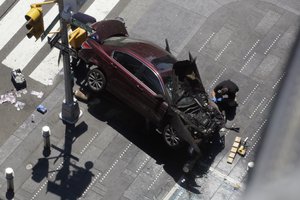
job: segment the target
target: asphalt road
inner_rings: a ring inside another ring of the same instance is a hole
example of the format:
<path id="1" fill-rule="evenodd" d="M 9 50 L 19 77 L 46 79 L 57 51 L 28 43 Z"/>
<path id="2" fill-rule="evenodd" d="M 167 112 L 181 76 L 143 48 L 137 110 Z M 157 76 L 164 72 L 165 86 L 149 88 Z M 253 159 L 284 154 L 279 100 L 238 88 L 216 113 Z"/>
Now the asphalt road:
<path id="1" fill-rule="evenodd" d="M 298 1 L 277 1 L 273 0 L 261 1 L 255 0 L 249 1 L 245 0 L 237 1 L 224 0 L 206 1 L 199 0 L 193 1 L 182 1 L 172 0 L 164 1 L 152 0 L 148 1 L 128 0 L 119 2 L 113 10 L 94 11 L 93 16 L 99 19 L 103 16 L 112 17 L 119 16 L 124 18 L 131 36 L 150 40 L 163 47 L 165 38 L 168 38 L 172 52 L 180 59 L 188 59 L 188 52 L 197 57 L 198 68 L 205 86 L 209 92 L 221 80 L 230 79 L 237 83 L 240 88 L 238 99 L 239 105 L 234 118 L 228 122 L 228 126 L 238 127 L 240 132 L 225 131 L 225 148 L 211 145 L 205 157 L 198 162 L 193 172 L 183 177 L 181 170 L 182 166 L 186 159 L 186 152 L 173 152 L 166 148 L 159 135 L 148 135 L 144 133 L 140 117 L 111 97 L 100 98 L 101 101 L 88 108 L 84 103 L 80 105 L 86 108 L 88 120 L 84 122 L 102 133 L 113 132 L 115 138 L 105 137 L 111 142 L 102 155 L 98 155 L 99 162 L 93 157 L 95 169 L 104 171 L 112 167 L 102 163 L 113 163 L 114 155 L 123 151 L 130 144 L 134 145 L 133 155 L 126 158 L 122 166 L 129 162 L 129 167 L 119 169 L 132 178 L 127 189 L 120 189 L 123 193 L 113 196 L 119 189 L 111 186 L 121 177 L 118 171 L 109 174 L 109 185 L 100 184 L 105 194 L 113 199 L 240 199 L 245 187 L 245 182 L 248 173 L 247 163 L 254 160 L 255 152 L 261 141 L 263 131 L 268 121 L 268 112 L 276 98 L 278 88 L 285 75 L 285 65 L 296 36 L 299 25 L 300 6 Z M 15 12 L 13 8 L 19 5 L 20 1 L 0 1 L 1 31 L 7 30 L 9 36 L 2 36 L 0 52 L 0 95 L 13 89 L 10 79 L 11 68 L 22 66 L 27 82 L 27 94 L 22 94 L 18 99 L 26 104 L 23 110 L 18 111 L 11 103 L 0 104 L 1 119 L 0 124 L 1 128 L 0 145 L 4 144 L 14 131 L 29 117 L 36 106 L 50 95 L 62 79 L 57 66 L 57 53 L 50 53 L 50 49 L 47 45 L 40 45 L 38 50 L 23 51 L 32 59 L 26 59 L 17 53 L 22 52 L 22 46 L 26 31 L 23 23 L 14 29 L 5 23 L 9 14 Z M 233 164 L 226 163 L 228 153 L 236 135 L 248 139 L 248 149 L 245 157 L 236 156 Z M 43 63 L 57 68 L 55 76 L 42 81 L 33 73 Z M 61 194 L 50 185 L 47 191 L 48 198 L 62 198 Z M 41 91 L 45 94 L 41 99 L 31 95 L 31 91 Z M 98 1 L 87 1 L 83 8 L 88 10 L 90 5 L 99 5 Z M 60 109 L 56 107 L 51 124 L 58 123 L 57 115 Z M 141 166 L 143 173 L 133 170 L 135 166 Z M 88 153 L 84 155 L 81 159 L 89 161 Z M 100 194 L 95 189 L 90 194 Z M 81 139 L 82 146 L 87 141 Z M 49 7 L 44 12 L 51 12 Z M 79 149 L 73 148 L 74 154 Z M 46 59 L 49 54 L 52 59 Z M 17 24 L 10 23 L 12 27 Z M 133 171 L 137 174 L 129 174 Z M 97 170 L 92 173 L 97 174 Z"/>

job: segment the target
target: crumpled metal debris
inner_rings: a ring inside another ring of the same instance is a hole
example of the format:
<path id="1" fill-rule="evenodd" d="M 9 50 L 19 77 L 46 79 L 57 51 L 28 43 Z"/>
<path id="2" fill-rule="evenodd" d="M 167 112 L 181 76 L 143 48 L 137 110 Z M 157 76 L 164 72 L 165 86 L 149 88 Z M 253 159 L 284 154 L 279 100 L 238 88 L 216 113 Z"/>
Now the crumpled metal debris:
<path id="1" fill-rule="evenodd" d="M 9 103 L 14 104 L 16 101 L 16 97 L 13 91 L 9 92 L 5 93 L 7 94 L 0 95 L 0 104 L 2 104 L 6 102 L 11 102 Z"/>
<path id="2" fill-rule="evenodd" d="M 41 90 L 41 92 L 34 91 L 31 91 L 31 94 L 37 96 L 37 98 L 42 98 L 44 94 Z"/>
<path id="3" fill-rule="evenodd" d="M 18 111 L 23 109 L 25 105 L 25 103 L 18 101 L 15 103 L 15 107 L 16 107 Z"/>

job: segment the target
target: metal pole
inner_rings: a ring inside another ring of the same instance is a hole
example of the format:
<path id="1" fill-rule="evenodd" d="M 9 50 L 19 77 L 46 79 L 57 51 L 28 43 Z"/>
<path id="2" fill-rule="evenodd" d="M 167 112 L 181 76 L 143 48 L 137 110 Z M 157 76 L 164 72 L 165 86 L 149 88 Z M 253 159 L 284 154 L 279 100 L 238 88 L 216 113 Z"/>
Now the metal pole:
<path id="1" fill-rule="evenodd" d="M 5 176 L 7 180 L 7 191 L 15 192 L 14 191 L 14 172 L 12 168 L 6 168 L 5 171 Z"/>
<path id="2" fill-rule="evenodd" d="M 76 100 L 74 101 L 72 88 L 73 86 L 72 81 L 73 83 L 73 78 L 71 74 L 70 63 L 70 57 L 68 53 L 63 51 L 61 51 L 63 60 L 64 75 L 65 89 L 65 99 L 62 105 L 62 111 L 60 115 L 61 119 L 66 122 L 72 124 L 76 123 L 78 119 L 81 112 L 79 109 L 78 103 Z M 63 46 L 68 46 L 68 34 L 67 23 L 68 23 L 64 16 L 70 14 L 69 11 L 64 10 L 64 4 L 63 0 L 59 0 L 58 2 L 59 10 L 60 16 L 61 14 L 60 23 L 61 28 L 60 30 L 61 38 L 61 42 Z"/>
<path id="3" fill-rule="evenodd" d="M 51 133 L 50 132 L 50 128 L 48 126 L 44 126 L 42 129 L 42 134 L 44 142 L 44 149 L 49 149 L 50 147 L 50 137 Z"/>
<path id="4" fill-rule="evenodd" d="M 72 88 L 71 81 L 72 81 L 71 77 L 70 62 L 70 58 L 67 52 L 62 51 L 63 64 L 64 70 L 65 89 L 65 98 L 66 104 L 72 104 L 73 102 Z M 67 21 L 66 23 L 65 19 L 62 18 L 60 19 L 61 33 L 61 42 L 64 46 L 68 46 L 68 38 Z M 59 13 L 63 13 L 64 11 L 64 7 L 63 0 L 59 0 L 61 1 L 58 1 L 59 9 Z"/>

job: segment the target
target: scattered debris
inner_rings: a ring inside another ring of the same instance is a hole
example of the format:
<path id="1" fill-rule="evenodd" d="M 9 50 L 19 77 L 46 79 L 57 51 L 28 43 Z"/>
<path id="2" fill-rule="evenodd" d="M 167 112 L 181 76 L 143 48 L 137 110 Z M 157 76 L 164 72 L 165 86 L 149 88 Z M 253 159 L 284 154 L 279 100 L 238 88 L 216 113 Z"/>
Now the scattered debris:
<path id="1" fill-rule="evenodd" d="M 40 104 L 37 108 L 37 111 L 43 114 L 45 114 L 47 112 L 47 108 L 45 106 L 41 105 Z"/>
<path id="2" fill-rule="evenodd" d="M 233 185 L 235 186 L 233 187 L 235 191 L 236 190 L 237 190 L 241 188 L 241 185 L 237 183 Z"/>
<path id="3" fill-rule="evenodd" d="M 16 96 L 16 97 L 20 98 L 22 94 L 27 94 L 27 89 L 26 88 L 16 91 L 15 89 L 14 92 Z"/>
<path id="4" fill-rule="evenodd" d="M 10 102 L 12 104 L 16 103 L 16 97 L 13 91 L 9 92 L 8 92 L 5 94 L 0 96 L 0 104 L 2 104 L 6 102 Z"/>
<path id="5" fill-rule="evenodd" d="M 241 137 L 236 137 L 231 149 L 229 154 L 228 156 L 227 163 L 232 164 L 238 150 L 239 145 L 240 147 Z"/>
<path id="6" fill-rule="evenodd" d="M 27 94 L 28 93 L 27 89 L 24 89 L 19 91 L 23 93 L 23 94 Z"/>
<path id="7" fill-rule="evenodd" d="M 26 88 L 27 86 L 25 78 L 23 74 L 22 74 L 20 69 L 15 69 L 17 70 L 13 70 L 11 73 L 11 79 L 15 88 L 17 89 L 15 90 L 20 90 Z"/>
<path id="8" fill-rule="evenodd" d="M 15 107 L 16 107 L 18 111 L 23 109 L 25 105 L 25 103 L 18 101 L 15 103 Z"/>
<path id="9" fill-rule="evenodd" d="M 31 91 L 31 94 L 37 96 L 37 98 L 42 98 L 44 94 L 41 90 L 41 92 L 34 91 Z"/>
<path id="10" fill-rule="evenodd" d="M 245 139 L 238 149 L 238 154 L 242 155 L 240 156 L 245 156 L 246 152 L 246 143 L 248 139 L 248 137 L 245 138 Z"/>
<path id="11" fill-rule="evenodd" d="M 48 80 L 48 85 L 53 85 L 53 79 L 51 78 L 49 79 Z"/>

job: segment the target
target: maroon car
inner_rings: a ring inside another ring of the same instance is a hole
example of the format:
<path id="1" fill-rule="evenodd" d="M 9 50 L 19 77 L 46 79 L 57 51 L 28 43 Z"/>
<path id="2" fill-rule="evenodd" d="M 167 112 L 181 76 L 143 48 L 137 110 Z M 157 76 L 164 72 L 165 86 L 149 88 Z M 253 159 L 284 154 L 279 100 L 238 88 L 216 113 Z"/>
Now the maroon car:
<path id="1" fill-rule="evenodd" d="M 181 61 L 177 61 L 171 53 L 150 42 L 142 40 L 134 39 L 129 37 L 123 20 L 104 20 L 91 24 L 94 31 L 82 44 L 78 53 L 79 57 L 89 66 L 89 71 L 87 75 L 87 83 L 90 89 L 95 92 L 108 91 L 142 115 L 155 126 L 163 135 L 164 139 L 169 146 L 173 147 L 177 147 L 184 141 L 191 145 L 198 152 L 200 151 L 199 145 L 202 140 L 209 138 L 218 133 L 219 129 L 223 127 L 224 123 L 224 118 L 215 107 L 211 106 L 201 81 L 194 59 Z"/>

